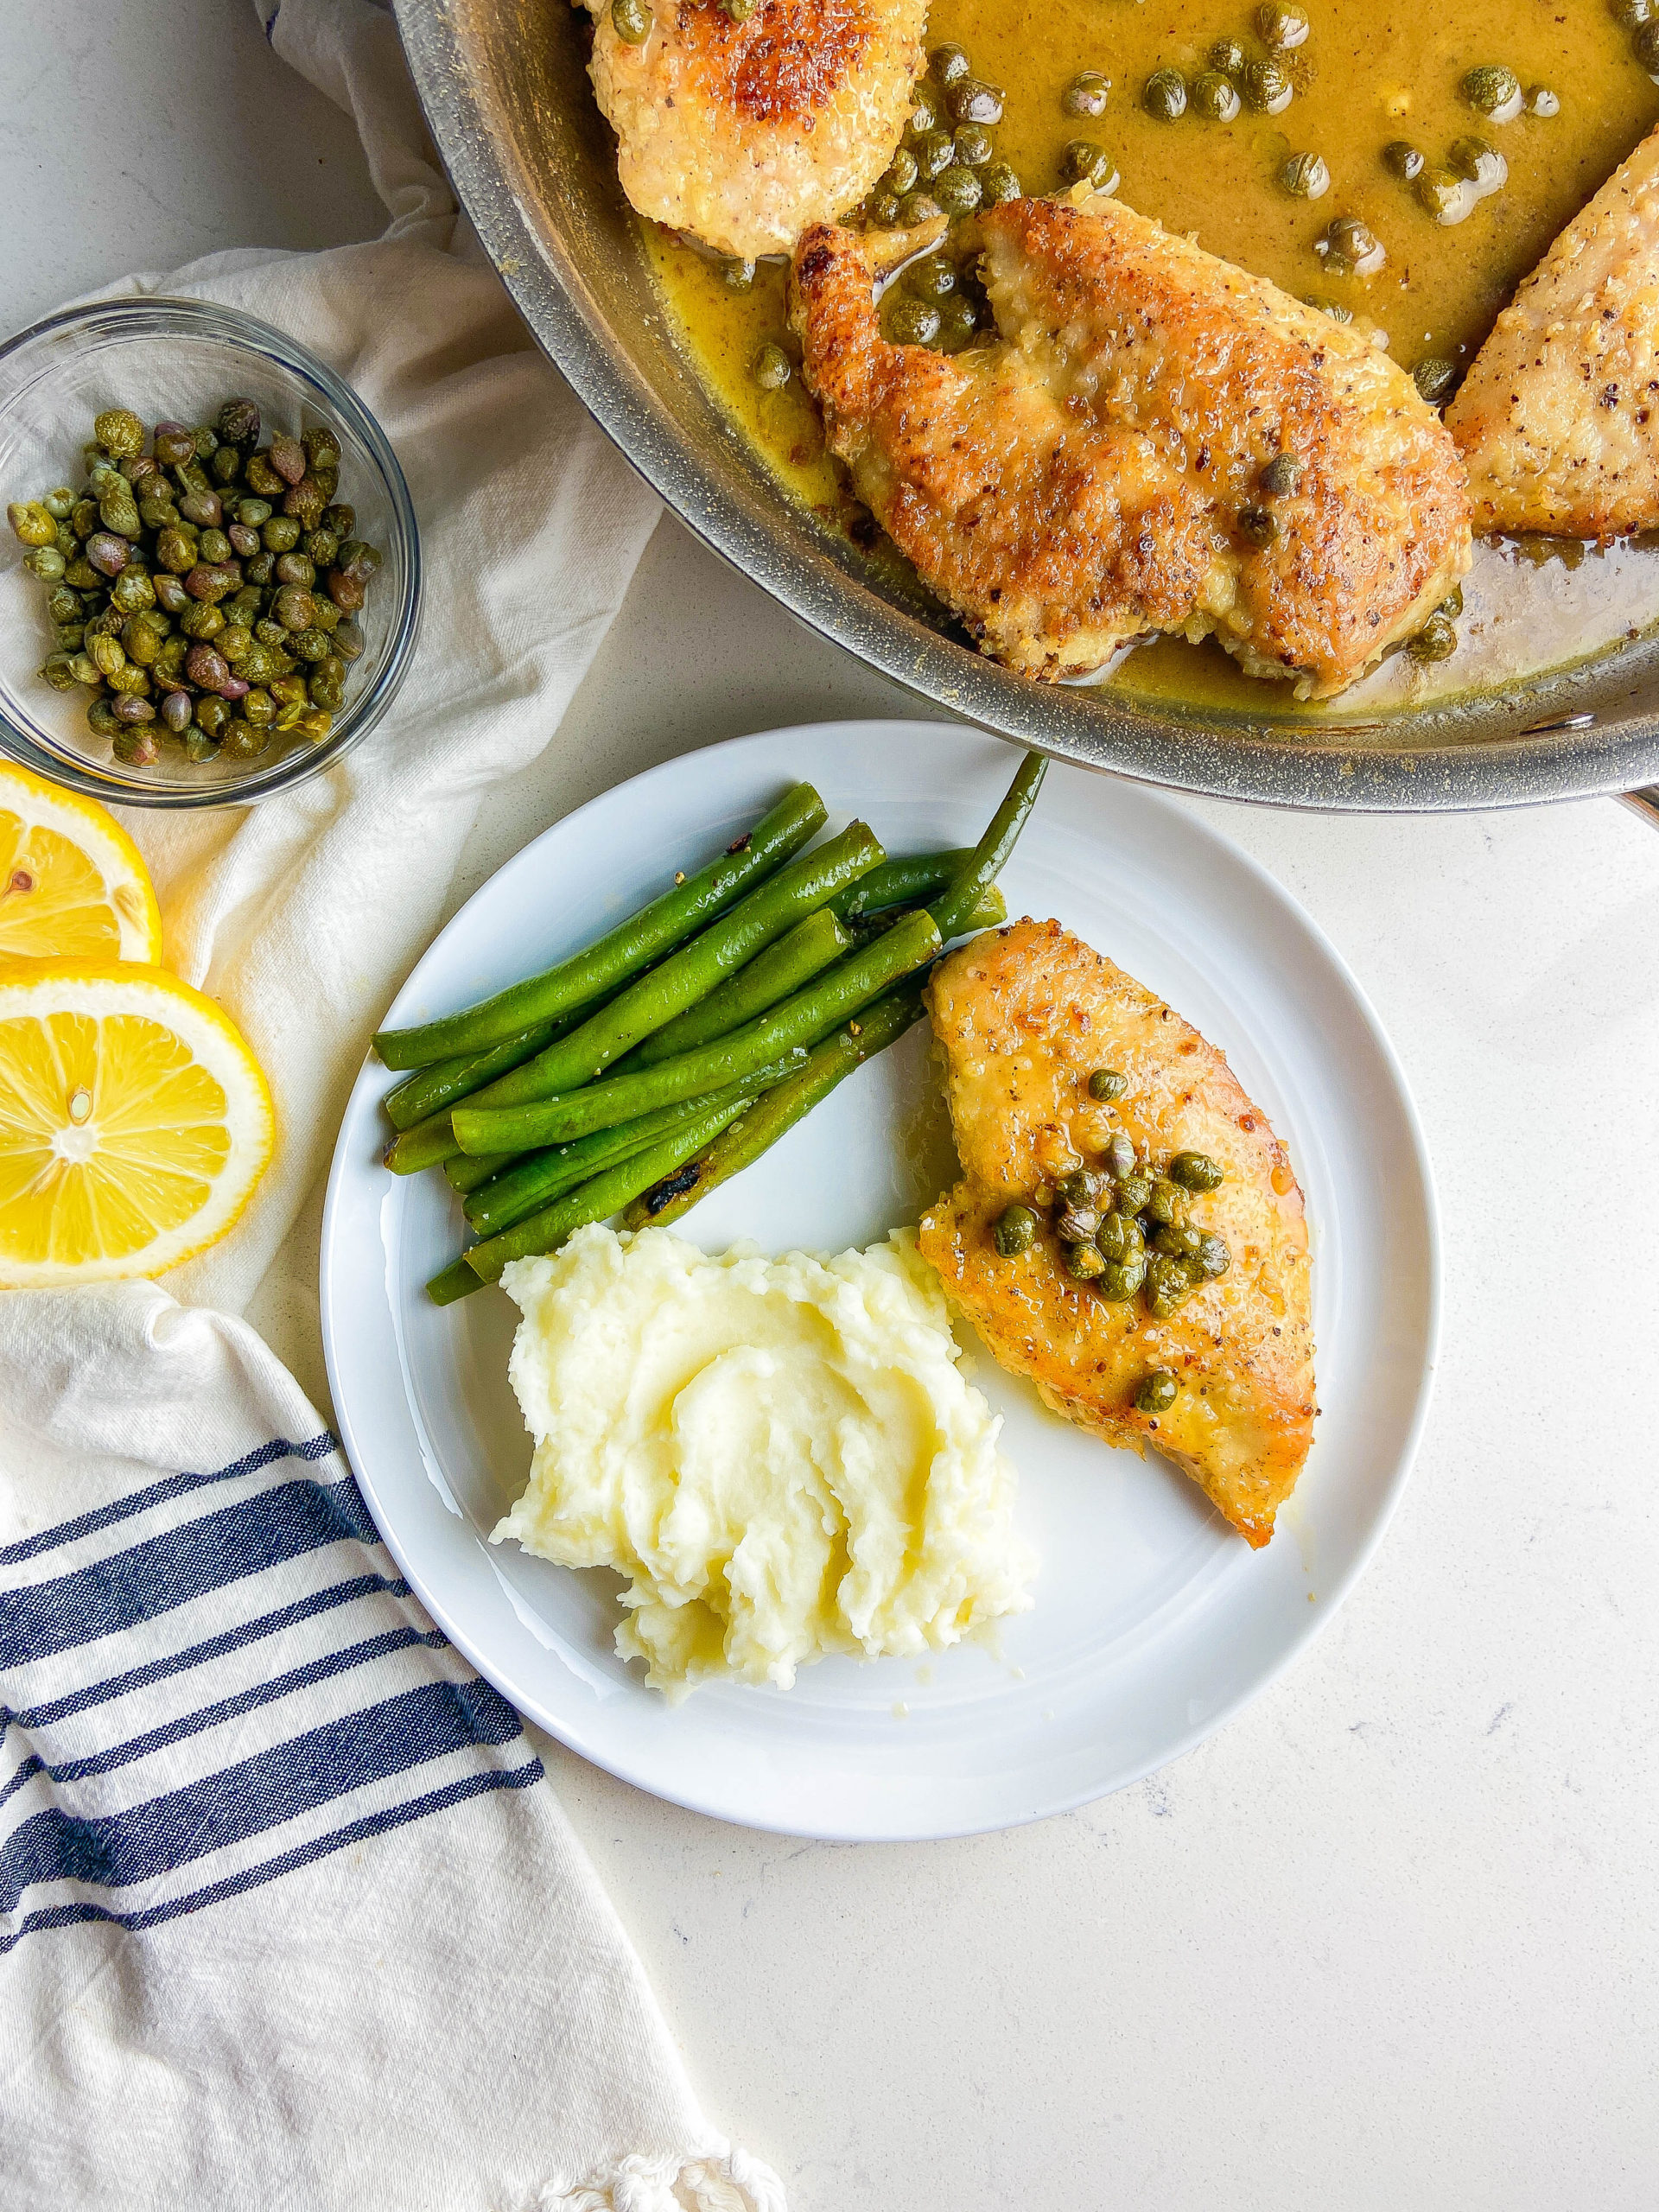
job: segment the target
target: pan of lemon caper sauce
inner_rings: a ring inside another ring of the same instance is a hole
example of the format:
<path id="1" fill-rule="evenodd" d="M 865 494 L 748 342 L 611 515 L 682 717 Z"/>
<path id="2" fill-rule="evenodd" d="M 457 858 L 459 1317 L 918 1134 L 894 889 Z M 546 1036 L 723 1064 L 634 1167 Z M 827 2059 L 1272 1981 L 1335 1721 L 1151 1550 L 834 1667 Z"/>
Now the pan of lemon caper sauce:
<path id="1" fill-rule="evenodd" d="M 1335 701 L 1299 704 L 1287 687 L 1246 678 L 1216 645 L 1151 639 L 1085 686 L 1036 684 L 983 658 L 886 541 L 830 455 L 787 323 L 782 264 L 729 264 L 634 214 L 618 188 L 613 143 L 588 86 L 588 18 L 556 0 L 397 0 L 397 18 L 423 105 L 461 196 L 534 334 L 626 454 L 696 532 L 810 624 L 937 706 L 1041 749 L 1179 787 L 1294 805 L 1428 810 L 1634 791 L 1659 779 L 1659 543 L 1508 539 L 1478 544 L 1473 569 L 1441 619 Z M 1430 0 L 934 0 L 910 124 L 888 168 L 854 219 L 880 228 L 1086 180 L 1295 296 L 1377 330 L 1430 399 L 1445 402 L 1522 277 L 1659 118 L 1659 0 L 1562 0 L 1557 8 Z M 891 336 L 952 349 L 973 342 L 987 322 L 971 264 L 946 242 L 889 287 L 881 311 Z"/>

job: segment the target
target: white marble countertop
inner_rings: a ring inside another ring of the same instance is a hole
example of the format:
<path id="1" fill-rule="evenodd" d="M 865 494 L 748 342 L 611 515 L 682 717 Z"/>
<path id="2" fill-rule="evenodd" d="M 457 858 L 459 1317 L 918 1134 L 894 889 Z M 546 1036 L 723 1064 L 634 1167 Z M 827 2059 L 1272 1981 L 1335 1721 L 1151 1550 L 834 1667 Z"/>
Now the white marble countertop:
<path id="1" fill-rule="evenodd" d="M 793 2212 L 1003 2212 L 1038 2205 L 1165 2211 L 1644 2209 L 1659 2196 L 1659 836 L 1606 800 L 1522 814 L 1375 819 L 1201 808 L 1302 899 L 1357 970 L 1399 1048 L 1424 1117 L 1445 1211 L 1446 1294 L 1443 1371 L 1418 1470 L 1382 1554 L 1312 1654 L 1217 1737 L 1154 1780 L 1065 1819 L 969 1843 L 910 1847 L 821 1847 L 740 1832 L 657 1803 L 555 1750 L 556 1781 L 645 1958 L 712 2116 L 788 2177 Z M 229 244 L 332 244 L 382 226 L 349 124 L 270 55 L 245 0 L 0 0 L 0 204 L 7 209 L 0 327 L 10 331 L 86 285 Z M 673 753 L 745 730 L 839 715 L 910 711 L 892 689 L 795 624 L 666 521 L 570 714 L 558 774 L 565 806 Z M 552 774 L 500 795 L 474 842 L 478 862 L 553 818 Z"/>

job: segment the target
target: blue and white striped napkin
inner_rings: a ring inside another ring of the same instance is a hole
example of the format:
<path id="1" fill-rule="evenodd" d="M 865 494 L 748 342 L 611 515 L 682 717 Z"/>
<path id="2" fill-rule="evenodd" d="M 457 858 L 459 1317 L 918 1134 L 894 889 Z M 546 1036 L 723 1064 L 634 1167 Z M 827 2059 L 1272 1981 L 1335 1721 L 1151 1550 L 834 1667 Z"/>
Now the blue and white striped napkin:
<path id="1" fill-rule="evenodd" d="M 628 1945 L 567 1827 L 517 1715 L 428 1621 L 381 1542 L 334 1439 L 252 1330 L 138 1283 L 96 1292 L 8 1294 L 0 1357 L 0 2200 L 7 2210 L 251 2204 L 327 2212 L 508 2211 L 782 2212 L 777 2178 L 706 2126 Z"/>

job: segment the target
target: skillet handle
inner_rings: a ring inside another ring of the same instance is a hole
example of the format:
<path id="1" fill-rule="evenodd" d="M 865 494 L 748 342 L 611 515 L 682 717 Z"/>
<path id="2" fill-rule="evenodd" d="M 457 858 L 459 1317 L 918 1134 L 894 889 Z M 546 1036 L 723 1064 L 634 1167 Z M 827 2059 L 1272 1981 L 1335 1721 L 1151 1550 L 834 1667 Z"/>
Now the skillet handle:
<path id="1" fill-rule="evenodd" d="M 1621 795 L 1622 802 L 1643 815 L 1655 828 L 1659 828 L 1659 785 L 1640 789 Z"/>

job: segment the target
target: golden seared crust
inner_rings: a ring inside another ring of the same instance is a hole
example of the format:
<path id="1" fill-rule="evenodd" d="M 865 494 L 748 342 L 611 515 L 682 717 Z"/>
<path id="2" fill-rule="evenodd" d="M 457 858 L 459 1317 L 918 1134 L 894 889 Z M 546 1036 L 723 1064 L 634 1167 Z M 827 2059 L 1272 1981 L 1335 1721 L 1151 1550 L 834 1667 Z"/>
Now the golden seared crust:
<path id="1" fill-rule="evenodd" d="M 1191 1477 L 1253 1547 L 1269 1541 L 1277 1509 L 1294 1487 L 1311 1445 L 1315 1408 L 1308 1248 L 1302 1199 L 1283 1147 L 1215 1048 L 1169 1007 L 1057 922 L 1024 922 L 978 938 L 940 963 L 928 988 L 934 1033 L 946 1054 L 948 1102 L 965 1179 L 922 1220 L 918 1244 L 1007 1370 L 1031 1377 L 1051 1408 L 1116 1444 L 1157 1449 Z M 1192 1198 L 1192 1222 L 1224 1237 L 1233 1256 L 1227 1274 L 1194 1291 L 1173 1318 L 1154 1320 L 1141 1301 L 1114 1305 L 1065 1274 L 1050 1236 L 1012 1260 L 995 1254 L 989 1229 L 1004 1207 L 1070 1167 L 1093 1161 L 1118 1129 L 1159 1158 L 1187 1149 L 1206 1152 L 1226 1170 L 1219 1189 Z M 1138 1382 L 1154 1367 L 1169 1368 L 1183 1385 L 1168 1413 L 1147 1416 L 1131 1403 Z M 1086 1077 L 1104 1065 L 1128 1077 L 1127 1094 L 1110 1107 L 1090 1099 Z"/>
<path id="2" fill-rule="evenodd" d="M 1100 199 L 1012 201 L 974 220 L 1001 340 L 951 357 L 886 342 L 877 323 L 868 240 L 829 226 L 803 236 L 794 262 L 794 321 L 833 448 L 849 467 L 857 489 L 901 549 L 995 657 L 1033 677 L 1058 678 L 1096 669 L 1122 642 L 1154 630 L 1214 632 L 1253 674 L 1294 677 L 1303 696 L 1340 691 L 1395 641 L 1413 634 L 1469 564 L 1470 536 L 1462 468 L 1446 431 L 1405 374 L 1367 340 L 1116 203 Z M 1299 491 L 1270 503 L 1281 535 L 1264 548 L 1239 529 L 1240 511 L 1263 504 L 1262 470 L 1282 450 L 1303 464 Z"/>
<path id="3" fill-rule="evenodd" d="M 885 167 L 900 136 L 920 62 L 926 0 L 763 0 L 746 22 L 735 23 L 715 0 L 657 0 L 651 33 L 638 47 L 618 39 L 605 0 L 591 0 L 596 19 L 591 73 L 601 107 L 618 134 L 620 180 L 632 204 L 648 217 L 694 236 L 719 252 L 744 257 L 788 251 L 807 224 L 829 219 L 857 203 Z"/>
<path id="4" fill-rule="evenodd" d="M 1482 532 L 1537 532 L 1603 539 L 1659 525 L 1659 131 L 1646 139 L 1557 239 L 1499 317 L 1446 416 L 1467 465 L 1476 528 Z"/>

